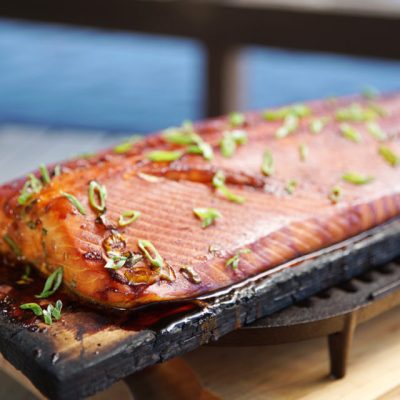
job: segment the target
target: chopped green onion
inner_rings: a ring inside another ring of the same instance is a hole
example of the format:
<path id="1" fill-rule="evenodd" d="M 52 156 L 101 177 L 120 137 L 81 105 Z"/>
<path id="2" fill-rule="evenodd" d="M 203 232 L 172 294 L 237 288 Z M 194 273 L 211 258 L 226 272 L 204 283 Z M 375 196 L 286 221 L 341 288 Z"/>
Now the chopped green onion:
<path id="1" fill-rule="evenodd" d="M 26 303 L 21 305 L 20 304 L 20 309 L 25 310 L 29 310 L 33 312 L 36 316 L 42 316 L 43 314 L 42 308 L 36 303 Z"/>
<path id="2" fill-rule="evenodd" d="M 23 187 L 18 198 L 18 203 L 21 205 L 25 205 L 30 199 L 33 195 L 38 193 L 42 190 L 43 186 L 41 182 L 35 175 L 31 174 L 29 174 L 26 182 L 25 182 Z"/>
<path id="3" fill-rule="evenodd" d="M 340 200 L 342 196 L 342 188 L 338 186 L 334 186 L 330 191 L 328 197 L 331 201 L 334 204 L 338 203 Z"/>
<path id="4" fill-rule="evenodd" d="M 210 144 L 206 143 L 206 142 L 202 140 L 197 142 L 197 146 L 199 150 L 199 154 L 201 154 L 205 160 L 211 160 L 213 157 L 213 150 Z"/>
<path id="5" fill-rule="evenodd" d="M 63 191 L 59 191 L 62 196 L 67 198 L 70 202 L 82 215 L 86 215 L 86 210 L 76 197 L 71 194 L 67 193 Z"/>
<path id="6" fill-rule="evenodd" d="M 365 108 L 361 107 L 359 104 L 355 103 L 348 107 L 339 109 L 336 112 L 336 120 L 344 122 L 344 121 L 357 122 L 364 122 L 376 119 L 379 115 L 378 112 L 371 107 Z"/>
<path id="7" fill-rule="evenodd" d="M 251 253 L 251 250 L 246 248 L 238 251 L 234 256 L 227 260 L 226 265 L 227 267 L 231 266 L 231 268 L 235 270 L 236 269 L 238 268 L 240 262 L 240 258 L 241 254 L 246 254 Z"/>
<path id="8" fill-rule="evenodd" d="M 248 140 L 248 136 L 246 131 L 244 130 L 238 130 L 238 129 L 230 132 L 230 133 L 237 144 L 241 145 L 246 144 Z"/>
<path id="9" fill-rule="evenodd" d="M 41 299 L 46 298 L 50 296 L 56 292 L 60 286 L 62 282 L 63 276 L 63 268 L 59 267 L 48 277 L 45 283 L 44 287 L 42 291 L 39 295 L 35 295 L 36 298 L 40 298 Z"/>
<path id="10" fill-rule="evenodd" d="M 58 176 L 61 175 L 62 170 L 60 165 L 56 165 L 54 169 L 54 176 Z"/>
<path id="11" fill-rule="evenodd" d="M 42 310 L 43 314 L 43 317 L 45 324 L 50 325 L 52 325 L 52 312 L 54 307 L 50 304 L 49 304 L 47 308 Z"/>
<path id="12" fill-rule="evenodd" d="M 21 277 L 17 282 L 18 284 L 22 285 L 26 285 L 32 282 L 34 280 L 30 277 L 31 271 L 31 267 L 28 263 L 25 267 L 24 272 Z"/>
<path id="13" fill-rule="evenodd" d="M 356 172 L 346 172 L 342 177 L 343 180 L 349 183 L 351 183 L 357 185 L 361 185 L 369 183 L 375 179 L 371 176 L 368 176 L 360 174 Z"/>
<path id="14" fill-rule="evenodd" d="M 263 156 L 263 161 L 261 166 L 261 170 L 263 174 L 267 176 L 271 176 L 274 172 L 275 168 L 275 164 L 273 156 L 270 150 L 265 150 Z"/>
<path id="15" fill-rule="evenodd" d="M 230 125 L 234 127 L 238 127 L 243 125 L 246 122 L 245 115 L 241 113 L 235 112 L 231 112 L 228 117 Z"/>
<path id="16" fill-rule="evenodd" d="M 309 149 L 307 145 L 303 143 L 299 145 L 299 154 L 300 160 L 304 162 L 307 158 L 309 154 Z"/>
<path id="17" fill-rule="evenodd" d="M 362 141 L 362 138 L 360 134 L 356 129 L 345 123 L 342 123 L 339 128 L 342 135 L 342 136 L 348 140 L 358 143 Z"/>
<path id="18" fill-rule="evenodd" d="M 214 176 L 212 182 L 214 187 L 225 197 L 230 201 L 240 204 L 244 203 L 245 202 L 245 198 L 243 196 L 237 195 L 230 191 L 228 187 L 225 184 L 225 177 L 222 171 L 217 171 L 217 172 Z"/>
<path id="19" fill-rule="evenodd" d="M 150 241 L 139 239 L 138 241 L 138 245 L 140 249 L 151 264 L 154 267 L 158 270 L 164 267 L 164 261 L 163 259 L 154 246 Z"/>
<path id="20" fill-rule="evenodd" d="M 221 152 L 224 157 L 228 158 L 232 156 L 236 150 L 238 144 L 245 144 L 247 141 L 247 132 L 240 130 L 236 130 L 224 133 L 223 138 L 220 143 Z"/>
<path id="21" fill-rule="evenodd" d="M 108 259 L 106 264 L 105 264 L 104 268 L 109 269 L 117 270 L 121 268 L 125 265 L 128 260 L 128 256 L 122 255 L 116 252 L 111 251 L 107 253 Z"/>
<path id="22" fill-rule="evenodd" d="M 96 210 L 100 212 L 104 212 L 106 208 L 106 205 L 107 191 L 105 186 L 101 184 L 94 180 L 92 180 L 89 185 L 89 202 L 92 207 Z"/>
<path id="23" fill-rule="evenodd" d="M 400 162 L 400 158 L 393 150 L 386 146 L 383 145 L 379 147 L 379 154 L 392 166 L 397 166 Z"/>
<path id="24" fill-rule="evenodd" d="M 147 154 L 147 158 L 155 162 L 171 162 L 176 160 L 182 157 L 184 153 L 181 151 L 170 151 L 156 150 Z"/>
<path id="25" fill-rule="evenodd" d="M 125 141 L 118 145 L 113 148 L 113 151 L 117 154 L 123 154 L 131 150 L 134 144 L 139 141 L 142 137 L 141 135 L 133 135 L 133 136 L 129 138 Z"/>
<path id="26" fill-rule="evenodd" d="M 278 129 L 275 134 L 275 137 L 280 139 L 285 137 L 292 133 L 298 128 L 299 124 L 299 117 L 295 114 L 290 114 L 285 117 L 285 118 L 282 126 L 278 128 Z"/>
<path id="27" fill-rule="evenodd" d="M 224 136 L 220 143 L 220 147 L 221 153 L 223 157 L 228 158 L 232 157 L 235 152 L 237 147 L 236 142 L 233 137 L 229 134 L 224 134 Z"/>
<path id="28" fill-rule="evenodd" d="M 280 109 L 269 110 L 265 111 L 263 115 L 264 118 L 269 121 L 274 121 L 283 120 L 290 115 L 296 116 L 300 118 L 308 116 L 312 113 L 309 107 L 303 104 L 297 104 L 292 106 L 279 108 Z"/>
<path id="29" fill-rule="evenodd" d="M 292 179 L 293 180 L 289 180 L 285 188 L 288 194 L 292 195 L 298 186 L 298 182 L 296 180 Z"/>
<path id="30" fill-rule="evenodd" d="M 50 182 L 50 176 L 47 167 L 43 164 L 41 164 L 39 168 L 40 170 L 43 181 L 45 184 L 49 184 Z"/>
<path id="31" fill-rule="evenodd" d="M 55 306 L 53 307 L 52 305 L 51 314 L 55 320 L 60 320 L 61 318 L 61 313 L 62 307 L 63 305 L 61 300 L 57 300 Z"/>
<path id="32" fill-rule="evenodd" d="M 380 141 L 382 141 L 386 140 L 388 135 L 387 134 L 378 124 L 373 122 L 369 122 L 367 125 L 367 129 L 370 134 L 376 139 Z"/>
<path id="33" fill-rule="evenodd" d="M 4 236 L 3 234 L 3 239 L 7 244 L 16 257 L 20 257 L 22 256 L 22 252 L 21 250 L 14 240 L 7 234 L 5 234 Z"/>
<path id="34" fill-rule="evenodd" d="M 205 228 L 213 224 L 216 219 L 221 218 L 221 213 L 217 210 L 214 208 L 194 208 L 193 211 L 196 216 L 202 221 L 202 227 Z"/>
<path id="35" fill-rule="evenodd" d="M 129 210 L 122 213 L 119 218 L 118 223 L 120 227 L 126 226 L 132 223 L 140 217 L 141 213 L 140 211 L 133 210 Z"/>
<path id="36" fill-rule="evenodd" d="M 184 127 L 178 128 L 172 128 L 166 129 L 163 133 L 163 137 L 167 142 L 179 145 L 186 145 L 195 144 L 200 138 L 193 130 L 191 125 L 189 129 L 188 125 L 185 129 Z"/>
<path id="37" fill-rule="evenodd" d="M 328 123 L 330 119 L 326 118 L 318 118 L 313 120 L 310 123 L 310 129 L 311 133 L 316 134 L 320 133 Z"/>

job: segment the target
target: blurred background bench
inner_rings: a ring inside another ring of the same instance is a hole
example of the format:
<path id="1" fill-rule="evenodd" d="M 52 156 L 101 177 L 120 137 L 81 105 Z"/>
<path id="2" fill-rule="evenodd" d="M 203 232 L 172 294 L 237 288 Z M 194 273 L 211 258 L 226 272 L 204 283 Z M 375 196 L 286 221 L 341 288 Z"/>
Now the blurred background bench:
<path id="1" fill-rule="evenodd" d="M 400 47 L 397 42 L 400 32 L 400 2 L 396 0 L 283 0 L 182 0 L 71 0 L 62 4 L 48 0 L 14 0 L 0 3 L 0 16 L 36 21 L 54 22 L 83 27 L 101 28 L 103 31 L 21 23 L 16 20 L 0 20 L 0 119 L 9 121 L 32 122 L 113 130 L 154 130 L 183 119 L 217 115 L 235 109 L 263 107 L 288 101 L 360 91 L 363 84 L 370 84 L 385 90 L 400 88 L 400 63 L 340 57 L 324 54 L 301 52 L 307 50 L 391 59 L 400 59 Z M 296 49 L 298 52 L 277 50 L 270 48 Z M 267 50 L 258 46 L 270 46 Z M 167 35 L 162 37 L 146 34 Z"/>

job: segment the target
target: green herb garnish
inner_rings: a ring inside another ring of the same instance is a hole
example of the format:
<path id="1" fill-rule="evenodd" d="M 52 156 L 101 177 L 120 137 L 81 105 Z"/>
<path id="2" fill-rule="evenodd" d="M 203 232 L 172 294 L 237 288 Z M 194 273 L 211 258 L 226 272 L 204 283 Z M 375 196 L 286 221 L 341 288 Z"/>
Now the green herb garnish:
<path id="1" fill-rule="evenodd" d="M 290 114 L 285 117 L 285 118 L 282 126 L 278 128 L 278 129 L 275 134 L 275 137 L 280 139 L 285 137 L 289 135 L 295 131 L 298 128 L 299 124 L 299 117 L 295 114 Z"/>
<path id="2" fill-rule="evenodd" d="M 36 303 L 27 303 L 20 305 L 20 309 L 25 310 L 29 310 L 33 312 L 36 316 L 41 316 L 43 315 L 43 311 L 41 307 Z"/>
<path id="3" fill-rule="evenodd" d="M 342 188 L 338 186 L 334 186 L 330 191 L 328 197 L 331 201 L 334 204 L 338 203 L 342 197 Z"/>
<path id="4" fill-rule="evenodd" d="M 89 187 L 89 202 L 91 206 L 91 207 L 100 212 L 104 212 L 106 208 L 107 191 L 105 186 L 101 184 L 94 180 L 90 182 Z"/>
<path id="5" fill-rule="evenodd" d="M 61 175 L 62 171 L 62 169 L 60 165 L 56 165 L 54 169 L 54 176 L 58 176 Z"/>
<path id="6" fill-rule="evenodd" d="M 39 304 L 35 303 L 27 303 L 20 305 L 20 309 L 25 310 L 29 310 L 33 312 L 37 316 L 42 316 L 44 321 L 46 325 L 52 325 L 53 319 L 60 320 L 61 318 L 62 302 L 58 299 L 55 305 L 49 304 L 46 309 L 42 309 Z"/>
<path id="7" fill-rule="evenodd" d="M 263 161 L 261 166 L 261 170 L 264 175 L 267 176 L 271 176 L 274 172 L 275 168 L 275 164 L 273 156 L 270 150 L 265 150 L 263 156 Z"/>
<path id="8" fill-rule="evenodd" d="M 380 141 L 382 141 L 386 140 L 388 135 L 387 134 L 377 123 L 373 122 L 369 122 L 366 126 L 367 127 L 367 131 L 376 139 Z"/>
<path id="9" fill-rule="evenodd" d="M 329 118 L 325 117 L 326 118 L 319 118 L 315 119 L 310 122 L 310 129 L 311 133 L 316 134 L 320 133 L 328 123 L 329 122 Z"/>
<path id="10" fill-rule="evenodd" d="M 400 157 L 391 149 L 387 146 L 382 145 L 382 146 L 379 147 L 379 154 L 392 166 L 397 166 L 400 162 Z"/>
<path id="11" fill-rule="evenodd" d="M 50 177 L 47 167 L 43 164 L 41 164 L 39 168 L 41 173 L 42 179 L 45 184 L 49 184 L 51 180 Z"/>
<path id="12" fill-rule="evenodd" d="M 133 135 L 133 136 L 127 139 L 123 142 L 114 147 L 113 150 L 116 154 L 122 154 L 126 153 L 132 149 L 133 145 L 143 138 L 142 137 L 141 135 Z"/>
<path id="13" fill-rule="evenodd" d="M 56 292 L 60 286 L 62 282 L 63 276 L 63 268 L 59 267 L 48 277 L 45 283 L 44 287 L 42 291 L 39 295 L 35 295 L 36 298 L 40 298 L 41 299 L 46 298 L 50 296 Z"/>
<path id="14" fill-rule="evenodd" d="M 369 183 L 375 179 L 371 176 L 363 175 L 356 172 L 346 172 L 342 177 L 343 180 L 349 183 L 351 183 L 357 185 L 361 185 Z"/>
<path id="15" fill-rule="evenodd" d="M 14 240 L 7 234 L 5 234 L 4 236 L 3 234 L 3 239 L 7 244 L 12 252 L 14 253 L 17 258 L 22 257 L 22 252 L 21 250 Z"/>
<path id="16" fill-rule="evenodd" d="M 226 265 L 227 267 L 231 266 L 231 268 L 235 270 L 236 269 L 238 268 L 240 262 L 240 258 L 242 254 L 246 254 L 251 253 L 251 250 L 246 248 L 238 251 L 234 256 L 227 260 Z"/>
<path id="17" fill-rule="evenodd" d="M 28 263 L 26 266 L 25 264 L 24 272 L 21 277 L 17 282 L 18 284 L 22 285 L 26 285 L 32 282 L 34 280 L 30 277 L 31 271 L 31 267 Z"/>
<path id="18" fill-rule="evenodd" d="M 379 115 L 376 110 L 370 107 L 366 108 L 361 107 L 358 103 L 354 103 L 348 107 L 337 110 L 335 115 L 337 120 L 344 122 L 346 121 L 351 122 L 363 122 L 370 121 L 376 119 Z"/>
<path id="19" fill-rule="evenodd" d="M 156 150 L 147 154 L 147 158 L 154 162 L 171 162 L 176 160 L 182 157 L 184 153 L 185 152 L 177 150 L 175 151 L 170 151 Z"/>
<path id="20" fill-rule="evenodd" d="M 342 123 L 339 128 L 341 133 L 343 137 L 350 141 L 352 141 L 356 143 L 362 142 L 362 138 L 360 134 L 356 129 L 345 123 Z"/>
<path id="21" fill-rule="evenodd" d="M 129 257 L 116 252 L 111 251 L 107 253 L 107 255 L 108 259 L 104 267 L 104 268 L 109 269 L 117 270 L 121 268 L 125 265 L 128 260 Z"/>
<path id="22" fill-rule="evenodd" d="M 122 226 L 126 226 L 132 223 L 138 219 L 140 217 L 141 213 L 140 211 L 132 210 L 127 210 L 129 211 L 124 211 L 120 216 L 118 222 L 119 226 L 124 227 Z"/>
<path id="23" fill-rule="evenodd" d="M 196 216 L 202 221 L 202 228 L 205 228 L 209 226 L 214 223 L 216 219 L 221 218 L 221 213 L 217 210 L 214 208 L 194 208 L 193 211 Z"/>
<path id="24" fill-rule="evenodd" d="M 24 184 L 22 189 L 18 198 L 18 202 L 20 205 L 24 205 L 30 200 L 33 195 L 38 193 L 42 190 L 43 186 L 41 181 L 34 175 L 33 174 L 29 174 L 25 183 Z"/>
<path id="25" fill-rule="evenodd" d="M 303 143 L 299 145 L 299 154 L 300 160 L 304 162 L 307 158 L 309 154 L 309 149 L 307 145 Z"/>
<path id="26" fill-rule="evenodd" d="M 67 198 L 70 202 L 82 215 L 86 215 L 86 210 L 76 197 L 71 194 L 67 193 L 63 191 L 59 191 L 62 196 Z"/>
<path id="27" fill-rule="evenodd" d="M 140 249 L 151 264 L 154 267 L 158 270 L 164 267 L 164 261 L 160 254 L 158 252 L 155 247 L 151 242 L 147 240 L 139 239 L 138 241 L 138 245 Z"/>
<path id="28" fill-rule="evenodd" d="M 225 176 L 223 172 L 221 171 L 217 171 L 217 172 L 214 176 L 212 182 L 213 186 L 226 198 L 230 201 L 240 204 L 244 203 L 245 202 L 245 198 L 243 196 L 237 195 L 230 191 L 228 187 L 225 184 Z"/>
<path id="29" fill-rule="evenodd" d="M 245 115 L 241 113 L 235 112 L 233 112 L 229 114 L 228 118 L 229 122 L 232 127 L 239 127 L 243 125 L 246 122 Z"/>
<path id="30" fill-rule="evenodd" d="M 229 131 L 224 133 L 223 138 L 220 142 L 221 153 L 224 157 L 228 158 L 232 156 L 236 150 L 237 145 L 245 144 L 247 141 L 247 132 L 240 130 L 235 130 L 230 132 Z"/>
<path id="31" fill-rule="evenodd" d="M 303 104 L 297 104 L 295 105 L 272 110 L 266 110 L 263 114 L 264 118 L 269 121 L 274 121 L 283 120 L 290 115 L 298 116 L 296 117 L 301 118 L 311 115 L 311 111 L 309 107 Z"/>
<path id="32" fill-rule="evenodd" d="M 298 186 L 298 182 L 296 180 L 292 179 L 290 180 L 289 180 L 285 188 L 288 194 L 292 195 Z"/>

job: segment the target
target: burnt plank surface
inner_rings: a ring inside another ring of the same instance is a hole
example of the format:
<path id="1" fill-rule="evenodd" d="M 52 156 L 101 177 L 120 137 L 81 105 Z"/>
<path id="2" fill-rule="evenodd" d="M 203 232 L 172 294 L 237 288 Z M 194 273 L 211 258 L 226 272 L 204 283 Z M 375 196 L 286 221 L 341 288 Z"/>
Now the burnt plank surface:
<path id="1" fill-rule="evenodd" d="M 396 220 L 342 243 L 291 263 L 294 268 L 283 268 L 273 274 L 269 272 L 250 279 L 229 289 L 204 298 L 199 301 L 165 305 L 139 310 L 131 314 L 105 314 L 103 310 L 94 310 L 70 301 L 64 301 L 63 320 L 48 327 L 35 320 L 22 320 L 15 317 L 15 311 L 21 303 L 32 297 L 35 288 L 15 288 L 15 277 L 20 276 L 20 271 L 7 267 L 1 267 L 0 280 L 0 350 L 7 359 L 27 376 L 46 396 L 56 399 L 75 399 L 85 397 L 107 387 L 117 380 L 155 363 L 166 360 L 194 349 L 260 317 L 269 315 L 328 287 L 357 275 L 369 268 L 385 263 L 400 255 L 400 220 Z M 0 130 L 0 180 L 4 181 L 29 171 L 41 162 L 49 162 L 70 156 L 75 153 L 108 146 L 113 140 L 102 134 L 71 136 L 59 136 L 54 132 L 38 129 L 28 131 L 9 126 Z M 44 283 L 38 278 L 37 286 Z"/>
<path id="2" fill-rule="evenodd" d="M 231 288 L 193 302 L 182 304 L 168 304 L 139 310 L 129 315 L 108 315 L 101 311 L 92 310 L 72 303 L 65 308 L 62 322 L 47 327 L 41 323 L 27 324 L 9 317 L 13 302 L 11 293 L 2 303 L 0 321 L 0 349 L 6 359 L 28 376 L 32 381 L 46 396 L 56 399 L 75 399 L 85 397 L 107 387 L 117 380 L 155 363 L 163 361 L 192 350 L 201 345 L 214 340 L 231 331 L 290 305 L 326 288 L 359 274 L 371 267 L 382 264 L 399 256 L 400 220 L 396 220 L 337 245 L 291 263 L 293 267 L 257 276 Z M 7 283 L 3 281 L 0 287 L 4 289 Z"/>

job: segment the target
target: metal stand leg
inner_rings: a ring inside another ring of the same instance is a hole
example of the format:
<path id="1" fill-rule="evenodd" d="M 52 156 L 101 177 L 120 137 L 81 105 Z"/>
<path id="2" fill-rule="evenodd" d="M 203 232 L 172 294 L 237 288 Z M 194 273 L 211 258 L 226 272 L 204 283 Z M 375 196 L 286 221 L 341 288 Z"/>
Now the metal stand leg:
<path id="1" fill-rule="evenodd" d="M 206 71 L 206 80 L 205 109 L 208 117 L 215 117 L 236 110 L 240 108 L 239 100 L 240 88 L 241 85 L 240 76 L 239 48 L 216 42 L 211 43 L 206 43 L 207 60 Z"/>
<path id="2" fill-rule="evenodd" d="M 347 363 L 350 351 L 356 325 L 357 325 L 357 316 L 355 311 L 345 316 L 343 330 L 339 332 L 331 334 L 328 337 L 330 364 L 330 375 L 336 379 L 340 379 L 344 377 L 346 373 Z"/>

